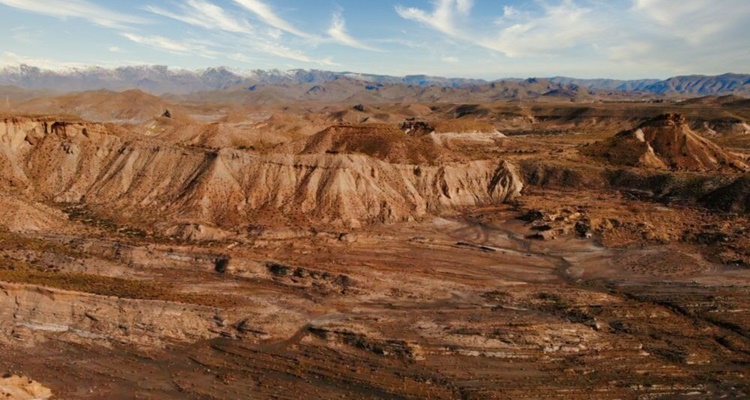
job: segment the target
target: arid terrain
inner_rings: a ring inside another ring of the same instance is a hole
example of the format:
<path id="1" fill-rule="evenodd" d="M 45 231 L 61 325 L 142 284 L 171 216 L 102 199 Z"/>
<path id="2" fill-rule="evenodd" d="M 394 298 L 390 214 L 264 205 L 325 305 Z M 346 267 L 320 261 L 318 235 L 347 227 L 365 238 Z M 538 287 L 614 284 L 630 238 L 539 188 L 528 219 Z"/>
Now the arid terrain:
<path id="1" fill-rule="evenodd" d="M 734 95 L 678 99 L 609 93 L 557 83 L 531 81 L 483 87 L 478 94 L 467 89 L 430 88 L 406 97 L 396 83 L 380 87 L 385 94 L 347 98 L 343 79 L 318 86 L 333 97 L 303 94 L 280 98 L 275 87 L 220 93 L 157 96 L 140 91 L 90 91 L 58 95 L 15 88 L 0 90 L 7 100 L 0 110 L 0 369 L 0 399 L 242 399 L 246 398 L 457 399 L 733 399 L 750 397 L 750 102 Z"/>

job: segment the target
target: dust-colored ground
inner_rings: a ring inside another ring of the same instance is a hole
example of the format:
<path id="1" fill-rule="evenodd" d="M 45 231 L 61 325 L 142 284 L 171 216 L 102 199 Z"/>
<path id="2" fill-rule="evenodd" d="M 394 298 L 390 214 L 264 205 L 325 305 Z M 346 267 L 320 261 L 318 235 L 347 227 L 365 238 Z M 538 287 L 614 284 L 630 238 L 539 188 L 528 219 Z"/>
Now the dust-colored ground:
<path id="1" fill-rule="evenodd" d="M 748 156 L 740 131 L 750 111 L 739 106 L 696 104 L 455 104 L 293 105 L 286 108 L 167 103 L 172 112 L 164 117 L 160 101 L 130 91 L 114 98 L 125 103 L 141 98 L 144 107 L 108 111 L 105 123 L 85 122 L 103 111 L 102 92 L 80 121 L 56 116 L 8 115 L 1 135 L 0 326 L 0 391 L 63 399 L 391 398 L 398 399 L 500 399 L 513 398 L 618 399 L 741 398 L 750 396 L 750 225 L 745 166 Z M 619 132 L 655 125 L 650 118 L 669 112 L 685 115 L 670 119 L 669 134 L 690 139 L 690 148 L 661 145 L 659 130 L 634 139 L 652 163 L 624 165 L 594 151 Z M 87 96 L 49 100 L 66 111 Z M 694 163 L 690 157 L 700 151 L 725 161 Z"/>

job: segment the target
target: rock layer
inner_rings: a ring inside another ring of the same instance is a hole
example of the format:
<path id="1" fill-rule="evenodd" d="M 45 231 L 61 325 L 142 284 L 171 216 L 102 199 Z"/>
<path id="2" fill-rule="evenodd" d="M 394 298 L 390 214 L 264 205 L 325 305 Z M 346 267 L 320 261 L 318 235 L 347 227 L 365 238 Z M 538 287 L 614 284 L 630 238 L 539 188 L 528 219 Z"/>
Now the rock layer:
<path id="1" fill-rule="evenodd" d="M 47 337 L 36 333 L 62 335 L 70 340 L 91 339 L 105 342 L 111 341 L 147 347 L 160 346 L 172 342 L 194 341 L 214 337 L 220 334 L 223 329 L 223 319 L 217 317 L 221 312 L 214 308 L 161 301 L 151 301 L 115 298 L 18 284 L 0 283 L 0 320 L 5 322 L 0 329 L 0 341 L 4 342 L 20 340 L 29 345 Z"/>

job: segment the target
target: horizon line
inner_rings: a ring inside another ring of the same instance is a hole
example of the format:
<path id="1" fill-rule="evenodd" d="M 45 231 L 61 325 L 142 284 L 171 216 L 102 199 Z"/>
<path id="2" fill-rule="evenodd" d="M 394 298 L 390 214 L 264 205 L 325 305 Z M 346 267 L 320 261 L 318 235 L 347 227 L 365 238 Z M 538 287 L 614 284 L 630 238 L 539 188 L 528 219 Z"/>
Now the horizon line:
<path id="1" fill-rule="evenodd" d="M 532 75 L 524 77 L 516 76 L 507 76 L 493 79 L 462 76 L 450 76 L 432 75 L 425 73 L 413 73 L 401 75 L 373 73 L 343 70 L 339 71 L 330 69 L 308 68 L 295 68 L 289 69 L 273 68 L 265 69 L 261 68 L 251 69 L 245 69 L 223 65 L 219 65 L 202 68 L 189 68 L 159 64 L 152 64 L 148 63 L 113 66 L 107 66 L 94 64 L 86 65 L 77 65 L 63 66 L 59 68 L 43 67 L 26 63 L 0 65 L 0 70 L 6 70 L 10 68 L 16 68 L 29 67 L 38 69 L 44 72 L 63 73 L 67 71 L 81 71 L 98 69 L 111 70 L 146 67 L 150 68 L 161 67 L 170 72 L 184 72 L 199 73 L 214 69 L 222 69 L 240 75 L 258 72 L 294 72 L 298 71 L 319 72 L 338 74 L 353 74 L 366 76 L 396 78 L 425 77 L 434 79 L 482 81 L 488 83 L 510 80 L 545 79 L 565 79 L 588 80 L 594 81 L 599 80 L 620 81 L 624 82 L 653 80 L 662 81 L 680 77 L 716 77 L 728 75 L 750 75 L 750 73 L 734 72 L 724 72 L 716 74 L 705 74 L 697 73 L 674 75 L 662 78 L 654 77 L 629 78 L 597 77 L 582 77 L 567 75 L 556 75 L 552 76 Z"/>

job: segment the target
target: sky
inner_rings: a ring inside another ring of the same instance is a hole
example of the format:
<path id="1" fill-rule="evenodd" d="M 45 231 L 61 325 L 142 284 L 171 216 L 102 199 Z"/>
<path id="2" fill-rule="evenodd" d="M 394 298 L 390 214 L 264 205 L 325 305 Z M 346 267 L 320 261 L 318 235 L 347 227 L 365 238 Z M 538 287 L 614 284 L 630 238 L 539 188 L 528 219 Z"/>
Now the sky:
<path id="1" fill-rule="evenodd" d="M 620 79 L 659 78 L 689 74 L 750 73 L 750 0 L 235 0 L 0 0 L 0 65 L 26 64 L 51 69 L 92 66 L 166 65 L 172 68 L 196 69 L 224 66 L 240 70 L 265 69 L 315 69 L 396 75 L 425 74 L 439 76 L 493 79 L 513 77 L 571 76 L 581 78 L 613 78 Z"/>

